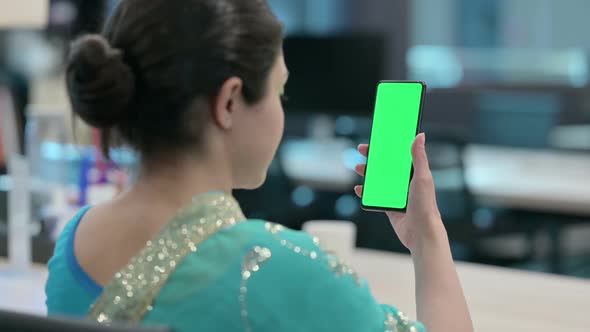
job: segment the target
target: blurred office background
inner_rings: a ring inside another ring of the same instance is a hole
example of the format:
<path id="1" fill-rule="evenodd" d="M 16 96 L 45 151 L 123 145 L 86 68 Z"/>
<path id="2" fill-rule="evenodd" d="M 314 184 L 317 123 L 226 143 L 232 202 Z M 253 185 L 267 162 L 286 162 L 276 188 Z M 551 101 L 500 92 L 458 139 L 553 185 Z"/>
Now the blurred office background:
<path id="1" fill-rule="evenodd" d="M 285 139 L 273 164 L 266 184 L 257 191 L 239 191 L 235 193 L 248 216 L 270 220 L 298 230 L 308 220 L 336 220 L 355 223 L 357 230 L 356 246 L 380 250 L 405 252 L 383 214 L 363 212 L 352 188 L 362 180 L 353 172 L 354 164 L 364 161 L 356 151 L 357 144 L 368 142 L 372 107 L 376 84 L 380 79 L 423 80 L 429 85 L 423 124 L 440 207 L 456 258 L 466 261 L 590 278 L 590 120 L 590 39 L 585 15 L 590 9 L 588 0 L 272 0 L 268 1 L 286 26 L 285 55 L 291 75 L 287 88 Z M 34 261 L 44 263 L 51 256 L 56 235 L 79 205 L 95 203 L 112 195 L 126 173 L 132 179 L 135 156 L 128 150 L 114 151 L 115 166 L 103 164 L 95 150 L 95 133 L 71 118 L 63 81 L 64 64 L 70 39 L 83 32 L 99 31 L 103 19 L 118 1 L 51 0 L 47 9 L 49 21 L 41 26 L 0 25 L 0 95 L 3 175 L 0 179 L 0 257 L 8 254 L 9 192 L 14 192 L 25 179 L 28 184 L 25 196 L 30 198 L 30 222 L 25 233 L 32 234 L 31 253 Z M 104 181 L 88 185 L 87 172 L 107 171 Z M 28 168 L 25 173 L 8 160 L 21 153 Z"/>

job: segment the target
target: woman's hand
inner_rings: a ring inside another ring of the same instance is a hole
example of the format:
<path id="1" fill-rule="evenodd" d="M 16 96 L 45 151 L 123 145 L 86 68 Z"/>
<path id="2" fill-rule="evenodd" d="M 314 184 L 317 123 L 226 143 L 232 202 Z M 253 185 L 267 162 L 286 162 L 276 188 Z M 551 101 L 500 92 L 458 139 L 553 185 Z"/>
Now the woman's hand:
<path id="1" fill-rule="evenodd" d="M 431 244 L 440 240 L 446 241 L 446 232 L 442 223 L 440 214 L 437 206 L 434 185 L 425 149 L 425 135 L 421 134 L 416 137 L 412 147 L 412 153 L 414 169 L 414 173 L 409 192 L 409 198 L 406 213 L 392 212 L 386 212 L 387 215 L 397 235 L 403 244 L 414 254 L 420 251 L 424 244 Z M 356 166 L 356 171 L 359 175 L 364 176 L 366 169 L 366 164 L 360 164 Z M 369 145 L 363 144 L 358 147 L 359 152 L 366 157 L 368 153 Z M 362 197 L 363 186 L 360 185 L 355 187 L 355 193 L 360 197 Z"/>
<path id="2" fill-rule="evenodd" d="M 455 270 L 447 236 L 437 206 L 434 185 L 425 150 L 425 134 L 420 134 L 416 138 L 412 147 L 414 174 L 410 187 L 408 204 L 406 213 L 386 212 L 395 231 L 401 241 L 412 253 L 415 271 L 416 299 L 418 319 L 424 323 L 427 330 L 431 332 L 442 331 L 473 332 L 473 327 L 469 312 L 457 274 Z M 359 151 L 362 155 L 367 156 L 369 145 L 359 145 Z M 365 173 L 366 165 L 357 165 L 356 170 L 362 177 Z M 358 196 L 362 196 L 362 186 L 356 186 L 355 191 Z"/>

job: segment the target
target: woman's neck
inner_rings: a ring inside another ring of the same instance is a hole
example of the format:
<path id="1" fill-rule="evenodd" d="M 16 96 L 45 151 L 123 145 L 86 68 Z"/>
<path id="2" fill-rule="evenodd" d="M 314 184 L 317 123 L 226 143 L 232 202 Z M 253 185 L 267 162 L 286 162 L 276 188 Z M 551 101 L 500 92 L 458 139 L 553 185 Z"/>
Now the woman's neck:
<path id="1" fill-rule="evenodd" d="M 231 168 L 228 163 L 222 160 L 199 160 L 185 159 L 160 163 L 159 165 L 151 165 L 142 168 L 136 181 L 127 192 L 123 194 L 120 198 L 131 199 L 145 203 L 157 205 L 159 209 L 174 212 L 190 202 L 193 197 L 199 194 L 214 191 L 220 191 L 231 194 L 232 188 L 232 179 Z"/>

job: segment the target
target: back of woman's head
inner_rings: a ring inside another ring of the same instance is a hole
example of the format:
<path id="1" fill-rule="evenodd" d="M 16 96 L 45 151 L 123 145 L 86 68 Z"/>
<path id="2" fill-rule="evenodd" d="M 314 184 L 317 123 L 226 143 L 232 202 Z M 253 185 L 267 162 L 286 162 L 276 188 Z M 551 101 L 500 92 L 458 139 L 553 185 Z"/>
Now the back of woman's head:
<path id="1" fill-rule="evenodd" d="M 202 139 L 202 134 L 207 118 L 206 109 L 195 106 L 215 96 L 222 85 L 229 77 L 239 77 L 243 82 L 243 96 L 247 103 L 257 103 L 265 94 L 268 75 L 281 49 L 282 28 L 264 0 L 123 0 L 107 23 L 102 35 L 86 35 L 73 42 L 67 70 L 67 87 L 74 112 L 90 125 L 102 130 L 103 146 L 107 150 L 112 139 L 130 144 L 145 156 L 176 152 L 198 145 Z"/>

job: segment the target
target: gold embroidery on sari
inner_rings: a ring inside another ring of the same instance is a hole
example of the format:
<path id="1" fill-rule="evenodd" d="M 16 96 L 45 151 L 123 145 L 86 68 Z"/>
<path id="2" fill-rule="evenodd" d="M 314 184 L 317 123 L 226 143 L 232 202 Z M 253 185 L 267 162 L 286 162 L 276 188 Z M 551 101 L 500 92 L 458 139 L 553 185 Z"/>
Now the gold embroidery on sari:
<path id="1" fill-rule="evenodd" d="M 143 250 L 131 259 L 127 266 L 115 274 L 114 278 L 106 285 L 101 296 L 89 311 L 89 318 L 106 325 L 116 321 L 129 322 L 139 322 L 146 313 L 152 310 L 153 302 L 170 276 L 185 257 L 198 250 L 198 246 L 209 237 L 223 228 L 231 226 L 245 219 L 237 201 L 233 197 L 220 193 L 210 193 L 197 196 L 193 199 L 192 203 L 180 210 L 175 216 L 152 241 L 148 241 Z"/>
<path id="2" fill-rule="evenodd" d="M 327 263 L 327 264 L 331 270 L 336 276 L 340 277 L 348 275 L 354 280 L 357 285 L 361 286 L 361 279 L 353 268 L 344 261 L 338 257 L 332 252 L 324 249 L 326 255 L 321 259 Z M 304 249 L 280 237 L 280 234 L 285 228 L 281 225 L 270 223 L 266 223 L 266 230 L 272 234 L 274 238 L 278 240 L 281 246 L 285 247 L 302 256 L 311 258 L 313 260 L 319 259 L 317 251 Z M 313 241 L 315 245 L 321 248 L 320 242 L 318 238 L 314 236 Z"/>
<path id="3" fill-rule="evenodd" d="M 266 262 L 272 256 L 271 251 L 267 248 L 257 246 L 244 256 L 241 272 L 242 272 L 242 278 L 240 286 L 240 292 L 239 299 L 241 311 L 241 315 L 245 330 L 248 332 L 252 330 L 249 322 L 246 298 L 248 290 L 247 285 L 248 281 L 254 274 L 260 270 L 260 265 Z"/>
<path id="4" fill-rule="evenodd" d="M 415 323 L 411 322 L 402 312 L 398 311 L 397 313 L 397 317 L 392 313 L 388 313 L 385 322 L 384 321 L 385 327 L 385 332 L 418 332 L 418 328 L 416 328 Z"/>
<path id="5" fill-rule="evenodd" d="M 385 332 L 399 332 L 398 327 L 399 322 L 398 321 L 392 313 L 388 313 L 386 319 L 384 323 L 385 325 Z"/>

